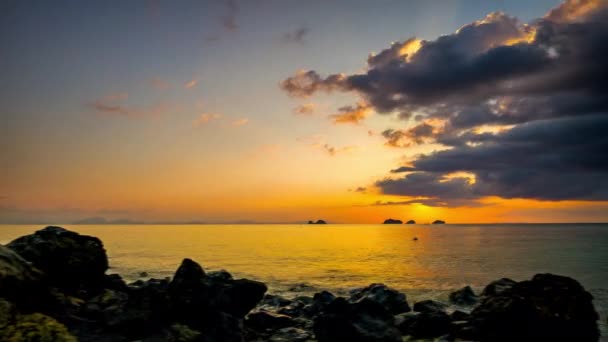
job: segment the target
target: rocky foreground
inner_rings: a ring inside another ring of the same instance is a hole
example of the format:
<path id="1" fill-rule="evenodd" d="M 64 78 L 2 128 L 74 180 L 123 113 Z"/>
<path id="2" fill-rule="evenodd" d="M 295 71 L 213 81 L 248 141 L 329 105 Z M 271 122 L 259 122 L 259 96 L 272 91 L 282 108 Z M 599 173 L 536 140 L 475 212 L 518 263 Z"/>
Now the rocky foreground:
<path id="1" fill-rule="evenodd" d="M 245 279 L 235 279 L 226 271 L 206 273 L 195 261 L 184 259 L 172 279 L 153 279 L 127 284 L 116 274 L 107 274 L 108 260 L 102 242 L 97 238 L 78 234 L 59 227 L 47 227 L 33 234 L 19 238 L 0 248 L 0 341 L 178 341 L 182 342 L 247 341 L 401 341 L 411 339 L 486 341 L 599 341 L 598 316 L 592 304 L 592 297 L 575 279 L 551 274 L 537 274 L 530 280 L 519 282 L 504 278 L 490 283 L 479 296 L 466 287 L 449 295 L 452 304 L 473 308 L 471 312 L 455 311 L 448 314 L 444 303 L 427 300 L 409 305 L 406 295 L 382 284 L 375 284 L 351 291 L 349 298 L 337 297 L 325 290 L 311 297 L 303 296 L 292 299 L 266 294 L 267 288 L 263 283 Z"/>

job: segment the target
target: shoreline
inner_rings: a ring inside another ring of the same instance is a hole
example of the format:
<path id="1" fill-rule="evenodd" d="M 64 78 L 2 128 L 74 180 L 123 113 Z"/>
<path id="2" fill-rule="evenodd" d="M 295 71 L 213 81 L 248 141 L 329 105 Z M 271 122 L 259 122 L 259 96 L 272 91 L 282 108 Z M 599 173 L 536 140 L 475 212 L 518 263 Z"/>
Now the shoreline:
<path id="1" fill-rule="evenodd" d="M 192 259 L 184 259 L 172 278 L 139 280 L 127 285 L 118 274 L 106 274 L 109 267 L 107 256 L 101 240 L 57 227 L 48 227 L 1 246 L 0 271 L 0 308 L 9 319 L 4 324 L 8 333 L 16 333 L 16 329 L 33 320 L 41 329 L 40 334 L 50 330 L 62 337 L 56 341 L 71 341 L 75 335 L 80 341 L 127 341 L 135 339 L 151 341 L 339 341 L 346 336 L 353 341 L 400 341 L 405 337 L 451 340 L 459 339 L 489 341 L 528 339 L 562 339 L 566 337 L 582 341 L 597 341 L 599 337 L 596 312 L 590 295 L 575 279 L 549 274 L 537 274 L 530 280 L 518 282 L 502 278 L 487 285 L 481 293 L 476 293 L 468 286 L 450 294 L 448 304 L 429 299 L 413 303 L 407 295 L 383 284 L 373 284 L 346 292 L 341 296 L 317 289 L 308 289 L 314 296 L 296 295 L 291 299 L 268 293 L 267 285 L 257 281 L 233 278 L 227 271 L 206 272 Z"/>

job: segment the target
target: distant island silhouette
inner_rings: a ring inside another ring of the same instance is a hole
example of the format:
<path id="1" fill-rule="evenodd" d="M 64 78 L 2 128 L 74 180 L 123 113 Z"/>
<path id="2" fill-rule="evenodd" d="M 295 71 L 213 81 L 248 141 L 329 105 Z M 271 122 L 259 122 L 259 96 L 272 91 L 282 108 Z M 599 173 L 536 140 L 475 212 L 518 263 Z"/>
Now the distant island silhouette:
<path id="1" fill-rule="evenodd" d="M 401 220 L 389 218 L 390 219 L 386 219 L 383 223 L 384 224 L 402 224 L 403 222 Z"/>
<path id="2" fill-rule="evenodd" d="M 308 224 L 327 224 L 327 222 L 321 219 L 317 220 L 316 222 L 314 222 L 311 220 L 308 221 Z"/>
<path id="3" fill-rule="evenodd" d="M 445 224 L 445 221 L 441 220 L 436 220 L 431 224 Z"/>
<path id="4" fill-rule="evenodd" d="M 405 223 L 408 224 L 416 224 L 416 221 L 414 220 L 409 220 Z"/>

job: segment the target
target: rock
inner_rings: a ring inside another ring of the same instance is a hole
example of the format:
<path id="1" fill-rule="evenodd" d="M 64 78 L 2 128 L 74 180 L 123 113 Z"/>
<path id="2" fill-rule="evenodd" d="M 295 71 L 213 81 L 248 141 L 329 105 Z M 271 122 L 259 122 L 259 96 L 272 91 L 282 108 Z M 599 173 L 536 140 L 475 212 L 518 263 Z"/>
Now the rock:
<path id="1" fill-rule="evenodd" d="M 58 342 L 77 342 L 77 340 L 68 330 L 64 325 L 52 318 L 39 313 L 25 315 L 17 315 L 13 322 L 7 325 L 4 329 L 0 330 L 0 341 L 23 341 Z"/>
<path id="2" fill-rule="evenodd" d="M 219 296 L 219 308 L 220 310 L 231 314 L 237 317 L 243 317 L 256 306 L 263 297 L 267 289 L 266 285 L 263 283 L 246 279 L 239 279 L 224 284 L 220 295 Z"/>
<path id="3" fill-rule="evenodd" d="M 397 314 L 410 311 L 410 308 L 407 301 L 406 295 L 391 288 L 383 284 L 372 284 L 364 288 L 351 291 L 350 295 L 349 302 L 354 303 L 363 300 L 369 300 L 377 303 L 384 307 L 390 314 Z"/>
<path id="4" fill-rule="evenodd" d="M 416 302 L 413 307 L 413 310 L 417 312 L 442 312 L 447 308 L 446 304 L 431 300 L 422 300 L 424 301 Z"/>
<path id="5" fill-rule="evenodd" d="M 508 341 L 525 340 L 548 341 L 597 341 L 599 337 L 597 321 L 599 317 L 594 308 L 592 301 L 593 297 L 574 279 L 567 277 L 549 274 L 537 274 L 529 281 L 522 281 L 500 291 L 484 291 L 485 295 L 478 306 L 471 313 L 470 321 L 473 328 L 474 339 L 484 341 Z"/>
<path id="6" fill-rule="evenodd" d="M 384 224 L 402 224 L 403 222 L 401 220 L 389 218 L 390 219 L 386 219 L 383 223 Z"/>
<path id="7" fill-rule="evenodd" d="M 202 336 L 201 332 L 190 328 L 188 326 L 180 324 L 173 324 L 170 328 L 168 332 L 167 340 L 170 342 L 199 342 Z"/>
<path id="8" fill-rule="evenodd" d="M 55 286 L 67 293 L 79 293 L 83 291 L 87 293 L 94 293 L 100 290 L 104 282 L 105 272 L 108 268 L 108 259 L 102 243 L 98 238 L 79 234 L 60 227 L 49 226 L 32 234 L 17 238 L 6 246 L 15 251 L 25 259 L 32 262 L 34 266 L 46 274 L 51 285 Z"/>
<path id="9" fill-rule="evenodd" d="M 127 285 L 120 275 L 116 274 L 108 274 L 110 275 L 106 275 L 103 286 L 103 288 L 108 289 L 124 292 L 128 292 L 128 288 L 129 289 Z"/>
<path id="10" fill-rule="evenodd" d="M 336 298 L 314 320 L 314 331 L 316 339 L 320 342 L 332 341 L 347 341 L 360 342 L 367 341 L 372 342 L 376 341 L 389 342 L 402 342 L 400 331 L 394 325 L 394 318 L 385 308 L 376 302 L 365 298 L 354 303 L 350 303 L 343 298 Z"/>
<path id="11" fill-rule="evenodd" d="M 285 315 L 272 313 L 264 311 L 258 311 L 260 312 L 255 312 L 248 315 L 245 321 L 245 326 L 254 330 L 258 331 L 273 330 L 277 330 L 282 328 L 291 327 L 297 324 L 294 321 L 291 317 Z"/>
<path id="12" fill-rule="evenodd" d="M 139 275 L 140 278 L 144 278 L 149 276 L 147 272 L 143 271 L 145 272 L 140 272 Z"/>
<path id="13" fill-rule="evenodd" d="M 450 317 L 452 321 L 465 321 L 469 319 L 470 318 L 470 314 L 467 313 L 459 310 L 456 310 L 450 314 Z"/>
<path id="14" fill-rule="evenodd" d="M 512 288 L 517 282 L 508 278 L 502 278 L 492 282 L 486 286 L 482 292 L 482 296 L 493 296 L 500 295 L 505 292 L 511 290 Z"/>
<path id="15" fill-rule="evenodd" d="M 405 223 L 408 224 L 416 224 L 416 221 L 414 220 L 409 220 Z"/>
<path id="16" fill-rule="evenodd" d="M 224 270 L 221 270 L 217 271 L 213 271 L 208 273 L 207 276 L 213 280 L 220 281 L 225 281 L 232 280 L 233 278 L 231 274 L 228 271 Z"/>
<path id="17" fill-rule="evenodd" d="M 396 317 L 396 325 L 404 335 L 409 335 L 415 338 L 432 338 L 441 336 L 448 333 L 450 330 L 451 321 L 449 316 L 443 311 L 428 311 L 426 312 L 401 314 Z"/>
<path id="18" fill-rule="evenodd" d="M 291 304 L 293 302 L 290 300 L 277 295 L 267 294 L 266 294 L 259 304 L 261 306 L 266 306 L 278 308 L 287 306 Z"/>
<path id="19" fill-rule="evenodd" d="M 326 224 L 327 222 L 323 220 L 320 219 L 315 222 L 311 220 L 308 221 L 308 224 Z"/>
<path id="20" fill-rule="evenodd" d="M 0 296 L 14 303 L 23 310 L 28 311 L 44 311 L 53 305 L 52 298 L 45 282 L 45 275 L 28 262 L 14 251 L 0 244 Z"/>
<path id="21" fill-rule="evenodd" d="M 0 331 L 3 331 L 8 325 L 13 323 L 14 318 L 16 314 L 16 310 L 13 304 L 9 302 L 4 299 L 0 298 Z"/>
<path id="22" fill-rule="evenodd" d="M 305 330 L 293 327 L 289 327 L 280 329 L 273 333 L 268 340 L 270 342 L 305 342 L 312 339 L 311 334 Z"/>
<path id="23" fill-rule="evenodd" d="M 333 294 L 327 291 L 321 291 L 313 295 L 312 303 L 303 307 L 306 313 L 310 318 L 325 310 L 326 307 L 333 302 L 337 298 Z"/>
<path id="24" fill-rule="evenodd" d="M 217 312 L 207 318 L 202 332 L 204 336 L 203 341 L 206 342 L 243 342 L 244 338 L 243 333 L 243 320 L 227 313 L 221 312 Z"/>
<path id="25" fill-rule="evenodd" d="M 433 224 L 445 224 L 445 221 L 441 220 L 436 220 L 431 223 Z"/>
<path id="26" fill-rule="evenodd" d="M 466 286 L 459 290 L 453 292 L 449 295 L 449 299 L 451 303 L 458 305 L 465 306 L 470 306 L 476 304 L 478 301 L 478 296 L 474 292 L 470 286 Z"/>

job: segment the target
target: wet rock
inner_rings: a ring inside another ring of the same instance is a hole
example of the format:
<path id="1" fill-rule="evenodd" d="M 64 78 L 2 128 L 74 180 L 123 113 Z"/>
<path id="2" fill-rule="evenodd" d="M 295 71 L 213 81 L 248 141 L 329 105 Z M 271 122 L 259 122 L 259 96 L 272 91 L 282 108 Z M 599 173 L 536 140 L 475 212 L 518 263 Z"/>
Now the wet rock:
<path id="1" fill-rule="evenodd" d="M 25 259 L 33 263 L 35 267 L 45 273 L 51 285 L 55 286 L 65 292 L 72 293 L 94 293 L 100 290 L 104 282 L 105 272 L 108 268 L 108 259 L 102 243 L 98 238 L 79 234 L 60 227 L 50 226 L 31 234 L 18 238 L 6 246 L 15 251 Z"/>
<path id="2" fill-rule="evenodd" d="M 449 316 L 443 311 L 428 311 L 426 312 L 401 314 L 396 317 L 396 325 L 404 335 L 409 335 L 415 338 L 432 338 L 441 336 L 445 334 L 449 333 L 451 321 Z"/>
<path id="3" fill-rule="evenodd" d="M 366 299 L 377 303 L 384 307 L 390 314 L 396 314 L 411 311 L 407 301 L 406 295 L 391 288 L 383 284 L 372 284 L 364 288 L 351 291 L 349 301 L 353 303 Z"/>
<path id="4" fill-rule="evenodd" d="M 458 305 L 465 306 L 470 306 L 476 304 L 478 301 L 478 296 L 474 292 L 470 286 L 466 286 L 459 290 L 453 292 L 449 295 L 449 299 L 451 303 Z"/>
<path id="5" fill-rule="evenodd" d="M 493 296 L 500 295 L 505 292 L 511 289 L 517 282 L 508 278 L 502 278 L 492 282 L 486 286 L 482 292 L 482 296 Z"/>
<path id="6" fill-rule="evenodd" d="M 232 275 L 227 271 L 225 270 L 219 270 L 217 271 L 213 271 L 208 273 L 207 276 L 213 280 L 218 281 L 228 281 L 233 279 Z"/>
<path id="7" fill-rule="evenodd" d="M 485 295 L 479 305 L 472 311 L 471 316 L 475 339 L 483 341 L 504 341 L 527 340 L 550 341 L 598 341 L 599 333 L 597 323 L 598 315 L 594 308 L 591 295 L 574 279 L 567 277 L 548 274 L 537 274 L 529 281 L 522 281 L 500 291 L 484 291 Z"/>
<path id="8" fill-rule="evenodd" d="M 401 220 L 389 218 L 390 219 L 386 219 L 383 223 L 384 224 L 402 224 L 403 222 Z"/>
<path id="9" fill-rule="evenodd" d="M 394 325 L 394 318 L 383 306 L 374 301 L 364 298 L 354 303 L 350 303 L 343 298 L 337 298 L 328 305 L 323 312 L 318 315 L 314 321 L 314 330 L 315 336 L 319 342 L 334 341 L 366 341 L 401 342 L 401 335 L 398 329 Z"/>
<path id="10" fill-rule="evenodd" d="M 268 340 L 270 342 L 304 342 L 312 339 L 312 335 L 308 331 L 301 329 L 293 327 L 288 327 L 286 328 L 280 329 L 273 333 Z"/>
<path id="11" fill-rule="evenodd" d="M 307 316 L 312 317 L 323 311 L 327 306 L 333 302 L 337 298 L 333 294 L 327 291 L 321 291 L 313 295 L 312 303 L 307 305 L 303 308 Z"/>
<path id="12" fill-rule="evenodd" d="M 291 300 L 284 298 L 278 295 L 266 294 L 259 304 L 261 306 L 265 306 L 278 308 L 287 306 L 291 304 L 292 302 Z"/>
<path id="13" fill-rule="evenodd" d="M 105 276 L 105 278 L 103 288 L 108 289 L 124 292 L 128 292 L 128 286 L 121 276 L 117 274 L 110 274 Z"/>
<path id="14" fill-rule="evenodd" d="M 424 301 L 416 302 L 413 307 L 413 310 L 417 312 L 435 312 L 440 311 L 440 312 L 444 311 L 447 307 L 447 305 L 433 300 L 422 300 Z"/>
<path id="15" fill-rule="evenodd" d="M 248 315 L 245 321 L 245 327 L 258 331 L 272 330 L 276 330 L 287 327 L 291 327 L 297 324 L 291 317 L 285 315 L 279 314 L 263 311 L 258 311 L 260 312 L 255 312 Z"/>

